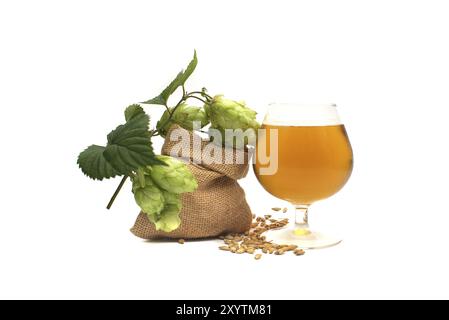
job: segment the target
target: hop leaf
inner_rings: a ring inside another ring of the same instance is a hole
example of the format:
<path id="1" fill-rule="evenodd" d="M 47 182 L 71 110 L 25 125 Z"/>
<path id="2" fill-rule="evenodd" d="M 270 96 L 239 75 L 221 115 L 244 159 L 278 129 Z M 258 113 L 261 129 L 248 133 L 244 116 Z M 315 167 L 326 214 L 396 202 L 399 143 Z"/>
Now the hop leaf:
<path id="1" fill-rule="evenodd" d="M 202 128 L 208 124 L 209 120 L 204 109 L 199 107 L 189 106 L 184 103 L 180 105 L 174 110 L 172 107 L 170 110 L 166 110 L 157 124 L 157 128 L 159 132 L 164 138 L 171 125 L 175 123 L 188 130 L 193 130 L 193 122 L 197 121 L 200 125 L 200 128 Z M 170 115 L 169 111 L 173 113 L 171 118 L 168 122 Z"/>
<path id="2" fill-rule="evenodd" d="M 142 189 L 140 179 L 134 179 L 133 182 L 133 188 L 132 188 L 136 202 L 142 210 L 144 212 L 148 215 L 157 215 L 163 210 L 165 203 L 165 199 L 161 190 L 157 187 L 149 176 L 145 176 L 145 185 Z"/>
<path id="3" fill-rule="evenodd" d="M 127 174 L 141 166 L 157 163 L 161 163 L 155 158 L 151 142 L 151 136 L 149 132 L 149 117 L 145 113 L 141 113 L 133 117 L 123 125 L 120 125 L 107 136 L 108 144 L 104 152 L 104 156 L 113 167 L 119 172 L 123 174 Z"/>
<path id="4" fill-rule="evenodd" d="M 197 182 L 195 178 L 186 165 L 182 162 L 171 157 L 165 156 L 157 156 L 157 159 L 165 163 L 165 165 L 153 165 L 151 172 L 151 177 L 156 184 L 161 188 L 169 192 L 178 194 L 186 192 L 191 192 L 195 190 L 198 186 Z"/>
<path id="5" fill-rule="evenodd" d="M 119 126 L 107 136 L 108 142 L 107 146 L 92 145 L 82 152 L 80 154 L 77 161 L 79 166 L 84 173 L 91 178 L 100 180 L 113 177 L 120 175 L 127 175 L 138 168 L 142 166 L 153 164 L 162 164 L 157 160 L 153 151 L 149 129 L 149 116 L 135 107 L 129 107 L 127 114 L 128 121 L 124 124 Z"/>
<path id="6" fill-rule="evenodd" d="M 145 113 L 143 109 L 140 105 L 136 104 L 132 104 L 126 108 L 125 113 L 124 111 L 126 121 L 128 121 L 132 119 L 136 116 Z"/>
<path id="7" fill-rule="evenodd" d="M 183 86 L 187 80 L 191 75 L 194 71 L 198 63 L 196 51 L 195 49 L 193 58 L 190 62 L 185 71 L 183 70 L 179 72 L 175 79 L 157 96 L 152 99 L 146 101 L 141 103 L 148 104 L 153 104 L 166 105 L 169 97 L 181 86 Z"/>
<path id="8" fill-rule="evenodd" d="M 78 161 L 79 166 L 84 174 L 95 180 L 101 180 L 104 178 L 112 178 L 120 174 L 116 171 L 104 157 L 103 154 L 105 147 L 96 145 L 92 145 L 79 154 Z"/>

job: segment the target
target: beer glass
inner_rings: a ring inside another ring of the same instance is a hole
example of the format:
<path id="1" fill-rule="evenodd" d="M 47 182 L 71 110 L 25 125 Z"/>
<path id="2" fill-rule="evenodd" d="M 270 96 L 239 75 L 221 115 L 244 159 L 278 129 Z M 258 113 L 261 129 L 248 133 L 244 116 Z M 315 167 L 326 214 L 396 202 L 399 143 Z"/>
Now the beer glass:
<path id="1" fill-rule="evenodd" d="M 339 118 L 336 105 L 332 104 L 316 105 L 306 105 L 287 103 L 274 103 L 269 105 L 258 139 L 256 149 L 256 155 L 253 167 L 258 180 L 266 191 L 278 198 L 288 201 L 296 208 L 296 216 L 294 228 L 275 231 L 268 235 L 275 241 L 290 244 L 295 244 L 304 249 L 322 248 L 332 246 L 341 242 L 340 238 L 334 238 L 309 229 L 309 206 L 317 201 L 325 199 L 336 193 L 343 187 L 350 177 L 353 166 L 353 152 L 345 128 Z"/>

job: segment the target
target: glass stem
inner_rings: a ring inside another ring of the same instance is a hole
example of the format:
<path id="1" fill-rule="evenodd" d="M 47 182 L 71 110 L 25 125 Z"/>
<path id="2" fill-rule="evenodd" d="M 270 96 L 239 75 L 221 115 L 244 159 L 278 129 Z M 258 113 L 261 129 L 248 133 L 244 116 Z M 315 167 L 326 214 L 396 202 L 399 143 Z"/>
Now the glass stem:
<path id="1" fill-rule="evenodd" d="M 308 216 L 309 205 L 295 205 L 295 229 L 304 229 L 308 230 L 309 229 Z"/>

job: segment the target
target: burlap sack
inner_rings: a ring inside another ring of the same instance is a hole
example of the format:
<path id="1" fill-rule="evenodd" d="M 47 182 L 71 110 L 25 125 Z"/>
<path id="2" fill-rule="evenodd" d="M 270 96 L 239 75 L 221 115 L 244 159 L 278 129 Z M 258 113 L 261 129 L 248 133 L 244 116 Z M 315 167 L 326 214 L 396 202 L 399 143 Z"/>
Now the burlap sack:
<path id="1" fill-rule="evenodd" d="M 161 153 L 165 155 L 173 155 L 171 151 L 178 149 L 180 142 L 168 139 L 174 130 L 181 130 L 191 138 L 185 142 L 184 150 L 189 150 L 188 155 L 189 160 L 188 166 L 198 181 L 198 188 L 195 192 L 182 194 L 182 209 L 180 216 L 182 221 L 180 227 L 174 231 L 169 233 L 157 231 L 144 213 L 140 213 L 131 232 L 138 237 L 145 239 L 172 238 L 207 238 L 229 233 L 241 233 L 249 230 L 252 220 L 252 213 L 246 201 L 244 192 L 236 180 L 245 177 L 248 171 L 249 154 L 245 151 L 238 151 L 228 148 L 222 148 L 223 155 L 219 163 L 207 164 L 201 161 L 201 153 L 209 142 L 195 136 L 200 141 L 201 150 L 193 148 L 194 134 L 175 125 L 170 128 Z M 236 164 L 237 157 L 244 157 L 244 164 Z M 233 163 L 224 165 L 224 159 L 233 159 Z M 175 154 L 181 158 L 181 151 Z"/>

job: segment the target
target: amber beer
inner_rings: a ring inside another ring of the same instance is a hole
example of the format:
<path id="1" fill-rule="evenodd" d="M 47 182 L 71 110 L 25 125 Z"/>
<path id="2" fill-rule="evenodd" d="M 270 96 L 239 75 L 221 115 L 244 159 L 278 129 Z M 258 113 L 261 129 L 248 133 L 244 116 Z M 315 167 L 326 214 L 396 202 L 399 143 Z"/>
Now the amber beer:
<path id="1" fill-rule="evenodd" d="M 308 126 L 284 126 L 266 124 L 261 128 L 265 129 L 266 139 L 259 139 L 259 143 L 267 143 L 267 150 L 274 149 L 270 147 L 270 129 L 278 129 L 278 169 L 273 175 L 261 175 L 259 169 L 265 166 L 260 163 L 257 156 L 254 166 L 255 173 L 259 181 L 268 192 L 277 197 L 295 204 L 311 204 L 316 201 L 327 198 L 339 191 L 345 184 L 351 175 L 353 164 L 353 154 L 344 125 Z"/>

